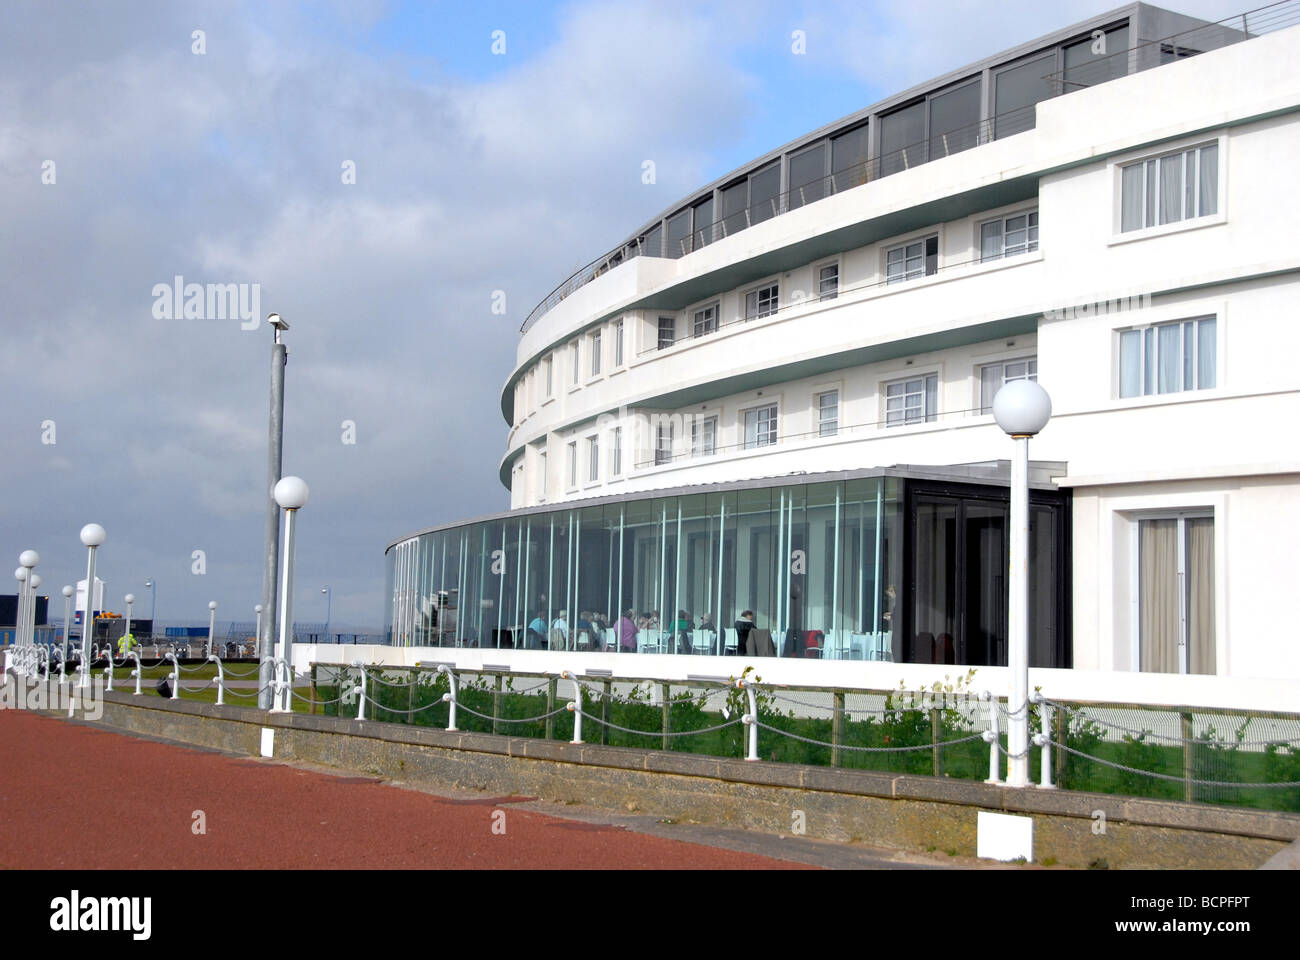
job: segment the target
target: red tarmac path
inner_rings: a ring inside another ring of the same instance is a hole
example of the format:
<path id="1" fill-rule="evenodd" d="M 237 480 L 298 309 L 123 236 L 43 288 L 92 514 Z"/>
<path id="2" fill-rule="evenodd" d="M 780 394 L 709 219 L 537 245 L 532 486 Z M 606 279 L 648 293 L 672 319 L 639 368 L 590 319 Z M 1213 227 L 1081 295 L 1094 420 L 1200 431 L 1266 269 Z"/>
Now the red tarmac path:
<path id="1" fill-rule="evenodd" d="M 798 868 L 798 863 L 632 832 L 619 827 L 561 819 L 514 807 L 522 798 L 482 797 L 448 798 L 391 786 L 375 778 L 329 774 L 265 760 L 238 757 L 138 738 L 15 709 L 0 710 L 0 869 L 339 868 Z M 505 811 L 505 835 L 492 834 L 493 812 Z M 192 829 L 197 809 L 206 815 L 206 835 L 196 835 Z"/>

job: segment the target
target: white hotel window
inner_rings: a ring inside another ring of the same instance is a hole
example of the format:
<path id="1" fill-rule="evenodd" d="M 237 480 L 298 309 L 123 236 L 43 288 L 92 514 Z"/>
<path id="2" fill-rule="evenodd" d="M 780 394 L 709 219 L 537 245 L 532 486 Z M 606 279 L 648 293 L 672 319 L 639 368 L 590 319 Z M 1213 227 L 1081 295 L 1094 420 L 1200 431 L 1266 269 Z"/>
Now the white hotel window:
<path id="1" fill-rule="evenodd" d="M 612 433 L 612 449 L 611 476 L 617 477 L 622 474 L 622 446 L 621 427 L 614 427 Z"/>
<path id="2" fill-rule="evenodd" d="M 599 445 L 598 436 L 593 435 L 587 438 L 589 458 L 588 480 L 591 482 L 597 482 L 600 478 L 600 474 Z"/>
<path id="3" fill-rule="evenodd" d="M 891 284 L 937 273 L 938 245 L 938 237 L 936 235 L 892 248 L 886 251 L 885 259 L 887 283 Z"/>
<path id="4" fill-rule="evenodd" d="M 568 443 L 568 487 L 572 489 L 577 487 L 577 441 L 572 441 Z"/>
<path id="5" fill-rule="evenodd" d="M 1003 218 L 981 224 L 980 233 L 981 262 L 1013 256 L 1037 250 L 1039 237 L 1038 214 L 1036 210 Z"/>
<path id="6" fill-rule="evenodd" d="M 615 367 L 622 367 L 624 363 L 624 320 L 621 318 L 616 321 L 614 326 L 615 346 L 615 352 L 614 361 Z"/>
<path id="7" fill-rule="evenodd" d="M 839 399 L 838 390 L 832 390 L 817 395 L 817 415 L 818 437 L 834 436 L 838 433 L 839 409 Z"/>
<path id="8" fill-rule="evenodd" d="M 1136 579 L 1138 594 L 1138 669 L 1144 672 L 1211 674 L 1217 673 L 1215 614 L 1215 554 L 1213 514 L 1202 510 L 1138 519 Z"/>
<path id="9" fill-rule="evenodd" d="M 1121 231 L 1125 232 L 1212 215 L 1218 213 L 1218 143 L 1214 142 L 1126 165 L 1121 168 Z"/>
<path id="10" fill-rule="evenodd" d="M 773 404 L 745 411 L 744 416 L 744 449 L 751 449 L 776 444 L 778 435 L 777 424 L 777 406 Z"/>
<path id="11" fill-rule="evenodd" d="M 885 384 L 885 397 L 886 401 L 885 422 L 887 427 L 933 421 L 937 420 L 937 373 Z"/>
<path id="12" fill-rule="evenodd" d="M 779 289 L 778 284 L 773 283 L 748 292 L 745 296 L 745 319 L 749 320 L 774 315 L 778 311 Z"/>
<path id="13" fill-rule="evenodd" d="M 571 344 L 570 348 L 571 356 L 572 383 L 576 386 L 580 380 L 580 347 L 579 342 L 575 340 Z"/>
<path id="14" fill-rule="evenodd" d="M 550 355 L 544 360 L 545 378 L 545 395 L 549 400 L 553 395 L 553 378 L 554 356 Z"/>
<path id="15" fill-rule="evenodd" d="M 714 303 L 693 311 L 693 337 L 700 337 L 717 331 L 719 327 L 718 304 Z"/>
<path id="16" fill-rule="evenodd" d="M 716 452 L 716 442 L 718 418 L 716 417 L 704 418 L 696 417 L 692 419 L 691 428 L 691 451 L 693 457 L 710 456 Z"/>
<path id="17" fill-rule="evenodd" d="M 1120 332 L 1119 397 L 1124 398 L 1214 388 L 1216 384 L 1216 317 L 1210 316 L 1173 322 Z"/>
<path id="18" fill-rule="evenodd" d="M 670 463 L 672 459 L 673 433 L 672 421 L 664 419 L 657 424 L 656 432 L 655 465 Z"/>
<path id="19" fill-rule="evenodd" d="M 675 316 L 660 316 L 658 319 L 658 349 L 661 350 L 672 346 L 675 341 L 675 336 L 676 320 Z"/>
<path id="20" fill-rule="evenodd" d="M 820 267 L 818 271 L 818 294 L 820 302 L 837 298 L 839 290 L 839 264 L 829 264 Z"/>
<path id="21" fill-rule="evenodd" d="M 596 330 L 590 337 L 591 369 L 591 376 L 596 376 L 601 373 L 602 357 L 602 334 L 600 330 Z"/>
<path id="22" fill-rule="evenodd" d="M 1020 380 L 1037 380 L 1037 365 L 1036 356 L 983 365 L 979 368 L 981 393 L 980 402 L 980 413 L 991 413 L 995 396 L 1005 383 Z"/>

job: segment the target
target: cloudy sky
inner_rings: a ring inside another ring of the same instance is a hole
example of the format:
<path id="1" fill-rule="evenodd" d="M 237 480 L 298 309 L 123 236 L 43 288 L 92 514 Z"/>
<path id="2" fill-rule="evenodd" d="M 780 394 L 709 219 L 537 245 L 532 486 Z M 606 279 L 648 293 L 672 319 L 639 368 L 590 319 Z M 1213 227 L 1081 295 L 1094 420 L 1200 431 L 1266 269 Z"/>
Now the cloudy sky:
<path id="1" fill-rule="evenodd" d="M 154 285 L 184 282 L 258 284 L 261 317 L 274 310 L 289 320 L 284 471 L 307 479 L 312 497 L 302 516 L 294 607 L 299 620 L 324 620 L 323 585 L 333 587 L 333 622 L 373 628 L 381 620 L 384 544 L 411 529 L 505 509 L 509 500 L 496 475 L 507 431 L 498 406 L 524 316 L 554 285 L 684 194 L 779 144 L 916 83 L 1116 5 L 1102 0 L 739 2 L 236 2 L 7 0 L 0 53 L 0 373 L 5 409 L 0 421 L 0 558 L 37 548 L 45 594 L 85 577 L 78 529 L 93 520 L 109 531 L 99 562 L 110 610 L 134 591 L 139 615 L 149 616 L 148 577 L 157 580 L 158 620 L 204 622 L 208 600 L 219 602 L 219 621 L 250 619 L 261 594 L 270 334 L 267 325 L 166 313 Z M 1167 6 L 1214 20 L 1239 12 L 1244 0 L 1177 0 Z M 494 290 L 506 292 L 506 315 L 491 312 Z M 792 53 L 792 31 L 805 31 L 806 54 Z M 656 162 L 656 183 L 641 183 L 645 159 Z M 355 443 L 344 443 L 344 420 L 355 423 Z"/>

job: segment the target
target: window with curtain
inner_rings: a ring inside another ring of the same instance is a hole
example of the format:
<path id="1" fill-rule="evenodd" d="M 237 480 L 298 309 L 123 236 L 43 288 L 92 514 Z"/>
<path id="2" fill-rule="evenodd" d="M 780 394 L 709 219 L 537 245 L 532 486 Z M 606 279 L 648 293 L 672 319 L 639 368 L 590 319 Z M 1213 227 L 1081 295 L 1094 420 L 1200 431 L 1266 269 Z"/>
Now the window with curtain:
<path id="1" fill-rule="evenodd" d="M 1218 143 L 1207 144 L 1126 165 L 1121 168 L 1121 233 L 1214 215 L 1218 207 Z"/>
<path id="2" fill-rule="evenodd" d="M 981 397 L 981 414 L 991 413 L 994 399 L 997 393 L 1005 383 L 1020 380 L 1037 380 L 1037 365 L 1036 356 L 982 365 L 980 369 Z"/>
<path id="3" fill-rule="evenodd" d="M 1039 216 L 1036 210 L 1001 218 L 981 224 L 980 241 L 981 250 L 980 255 L 981 262 L 1013 256 L 1037 250 L 1039 237 Z"/>
<path id="4" fill-rule="evenodd" d="M 716 451 L 717 417 L 702 418 L 697 417 L 692 420 L 691 427 L 691 444 L 692 456 L 696 457 L 713 455 Z"/>
<path id="5" fill-rule="evenodd" d="M 714 303 L 693 312 L 693 336 L 700 337 L 717 331 L 719 326 L 718 304 Z"/>
<path id="6" fill-rule="evenodd" d="M 839 390 L 833 390 L 818 394 L 817 400 L 818 435 L 822 437 L 833 436 L 838 433 L 839 418 Z"/>
<path id="7" fill-rule="evenodd" d="M 1202 317 L 1120 332 L 1119 396 L 1123 398 L 1212 388 L 1216 386 L 1217 323 L 1215 317 Z"/>
<path id="8" fill-rule="evenodd" d="M 887 283 L 896 283 L 937 273 L 938 246 L 937 235 L 886 250 L 885 261 Z"/>
<path id="9" fill-rule="evenodd" d="M 1144 672 L 1211 674 L 1216 673 L 1214 546 L 1214 521 L 1211 515 L 1180 514 L 1174 517 L 1139 519 L 1138 567 L 1139 669 Z"/>
<path id="10" fill-rule="evenodd" d="M 937 419 L 937 373 L 885 384 L 886 426 L 893 426 L 933 421 Z"/>
<path id="11" fill-rule="evenodd" d="M 839 264 L 829 264 L 819 268 L 818 275 L 818 294 L 821 301 L 834 299 L 838 296 L 839 288 Z"/>

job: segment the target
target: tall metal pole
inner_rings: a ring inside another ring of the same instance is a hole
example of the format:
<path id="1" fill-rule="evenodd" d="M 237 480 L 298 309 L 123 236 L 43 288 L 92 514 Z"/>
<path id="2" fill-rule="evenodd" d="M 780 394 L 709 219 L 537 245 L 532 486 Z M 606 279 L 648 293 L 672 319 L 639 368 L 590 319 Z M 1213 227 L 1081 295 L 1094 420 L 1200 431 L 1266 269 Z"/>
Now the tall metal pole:
<path id="1" fill-rule="evenodd" d="M 80 536 L 82 542 L 88 549 L 88 564 L 87 568 L 85 614 L 83 621 L 81 662 L 79 672 L 78 687 L 85 688 L 90 687 L 90 647 L 94 626 L 95 584 L 95 567 L 97 547 L 107 538 L 103 526 L 91 523 L 83 527 Z"/>
<path id="2" fill-rule="evenodd" d="M 281 589 L 281 601 L 279 611 L 279 634 L 281 651 L 285 661 L 290 685 L 285 694 L 283 709 L 289 711 L 293 676 L 292 654 L 293 634 L 292 605 L 294 570 L 295 521 L 298 509 L 287 509 L 285 519 L 285 543 Z"/>
<path id="3" fill-rule="evenodd" d="M 273 495 L 275 486 L 281 478 L 282 458 L 284 391 L 285 367 L 287 363 L 287 349 L 280 339 L 281 327 L 273 321 L 274 339 L 271 362 L 268 474 L 266 491 L 267 505 L 264 545 L 264 577 L 263 606 L 265 613 L 265 632 L 259 631 L 259 653 L 260 661 L 258 707 L 267 710 L 272 706 L 271 683 L 273 679 L 274 636 L 277 602 L 277 577 L 279 566 L 279 547 L 280 509 Z"/>
<path id="4" fill-rule="evenodd" d="M 1014 436 L 1014 452 L 1011 462 L 1008 621 L 1010 687 L 1009 691 L 1008 766 L 1007 785 L 1014 787 L 1026 787 L 1029 781 L 1028 730 L 1028 545 L 1028 436 Z"/>
<path id="5" fill-rule="evenodd" d="M 14 642 L 15 646 L 25 646 L 25 640 L 27 588 L 27 580 L 29 573 L 26 567 L 21 566 L 15 569 L 15 576 L 18 584 L 17 607 L 17 612 L 15 620 L 15 633 Z"/>
<path id="6" fill-rule="evenodd" d="M 66 664 L 69 640 L 69 631 L 72 605 L 73 601 L 74 589 L 71 585 L 65 585 L 62 592 L 65 599 L 65 612 L 62 651 L 62 661 Z"/>
<path id="7" fill-rule="evenodd" d="M 206 649 L 204 655 L 205 659 L 213 653 L 214 649 L 214 637 L 215 613 L 217 606 L 216 601 L 210 601 L 209 605 L 210 617 L 209 630 Z"/>

